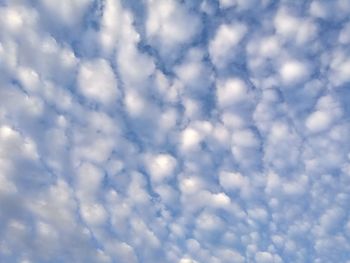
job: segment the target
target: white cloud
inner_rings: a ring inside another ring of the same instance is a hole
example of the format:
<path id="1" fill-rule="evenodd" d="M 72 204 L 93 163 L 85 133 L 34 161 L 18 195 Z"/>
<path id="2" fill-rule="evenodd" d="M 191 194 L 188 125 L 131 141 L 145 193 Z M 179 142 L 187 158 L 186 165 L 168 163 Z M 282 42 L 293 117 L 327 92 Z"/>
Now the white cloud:
<path id="1" fill-rule="evenodd" d="M 235 6 L 236 2 L 236 0 L 220 0 L 219 3 L 220 3 L 220 7 L 225 8 L 226 8 L 230 7 Z"/>
<path id="2" fill-rule="evenodd" d="M 287 84 L 294 84 L 299 83 L 305 80 L 309 75 L 309 68 L 302 62 L 294 60 L 290 60 L 283 63 L 280 70 L 280 74 L 284 83 Z"/>
<path id="3" fill-rule="evenodd" d="M 18 158 L 22 157 L 32 159 L 34 160 L 38 158 L 37 145 L 29 138 L 22 137 L 20 133 L 9 126 L 5 125 L 0 126 L 0 141 L 1 147 L 0 156 L 6 160 L 8 158 Z"/>
<path id="4" fill-rule="evenodd" d="M 350 60 L 346 59 L 347 60 L 340 59 L 336 57 L 334 59 L 334 63 L 331 64 L 332 70 L 331 75 L 331 79 L 334 84 L 334 85 L 339 86 L 337 85 L 342 85 L 349 82 L 350 80 L 349 73 L 350 75 Z"/>
<path id="5" fill-rule="evenodd" d="M 114 258 L 118 258 L 118 261 L 119 259 L 121 263 L 135 263 L 137 262 L 137 258 L 135 254 L 134 250 L 131 246 L 124 242 L 120 242 L 116 240 L 112 240 L 106 244 L 106 249 L 110 252 L 113 257 Z"/>
<path id="6" fill-rule="evenodd" d="M 256 147 L 259 145 L 259 141 L 251 130 L 242 130 L 240 131 L 234 132 L 234 134 L 232 136 L 232 143 L 237 146 L 242 147 Z"/>
<path id="7" fill-rule="evenodd" d="M 119 70 L 122 79 L 125 84 L 134 86 L 137 85 L 144 85 L 148 78 L 152 74 L 155 69 L 155 66 L 152 57 L 149 56 L 143 53 L 138 50 L 137 45 L 140 41 L 140 34 L 138 33 L 133 25 L 134 23 L 134 18 L 132 14 L 128 12 L 124 12 L 122 16 L 120 23 L 124 24 L 121 28 L 120 39 L 118 47 L 118 52 L 116 55 L 116 60 L 119 66 Z"/>
<path id="8" fill-rule="evenodd" d="M 100 225 L 106 222 L 107 216 L 107 214 L 105 210 L 101 204 L 95 203 L 82 203 L 80 209 L 81 214 L 83 219 L 90 225 L 94 226 L 96 225 Z"/>
<path id="9" fill-rule="evenodd" d="M 349 209 L 350 158 L 348 89 L 349 75 L 349 1 L 310 0 L 302 3 L 286 1 L 256 0 L 185 1 L 165 0 L 125 1 L 51 0 L 31 1 L 0 1 L 0 167 L 0 262 L 159 262 L 206 262 L 210 263 L 253 262 L 347 262 L 350 236 Z"/>
<path id="10" fill-rule="evenodd" d="M 306 121 L 306 125 L 309 130 L 313 132 L 320 132 L 325 130 L 329 128 L 332 123 L 332 117 L 328 112 L 320 111 L 315 111 L 310 115 Z"/>
<path id="11" fill-rule="evenodd" d="M 332 96 L 322 96 L 317 102 L 316 106 L 316 110 L 310 114 L 306 121 L 306 126 L 310 131 L 314 133 L 321 132 L 328 130 L 332 125 L 343 113 L 339 106 L 338 102 L 333 99 Z"/>
<path id="12" fill-rule="evenodd" d="M 1 187 L 0 188 L 2 195 L 10 195 L 16 193 L 17 191 L 16 185 L 8 178 L 7 179 L 5 175 L 1 175 L 0 178 Z M 4 173 L 4 169 L 2 166 L 1 169 Z"/>
<path id="13" fill-rule="evenodd" d="M 165 52 L 166 49 L 176 47 L 176 45 L 187 43 L 200 31 L 200 21 L 196 15 L 188 11 L 184 6 L 173 0 L 168 1 L 160 0 L 149 0 L 147 4 L 148 14 L 146 24 L 147 35 L 151 42 L 160 43 L 161 51 Z"/>
<path id="14" fill-rule="evenodd" d="M 18 71 L 18 76 L 24 87 L 24 88 L 30 92 L 34 92 L 34 91 L 38 90 L 39 81 L 39 77 L 36 71 L 32 70 L 31 68 L 27 68 L 23 67 L 25 68 L 19 68 Z"/>
<path id="15" fill-rule="evenodd" d="M 212 80 L 212 74 L 207 64 L 203 61 L 204 55 L 202 50 L 198 49 L 191 49 L 188 53 L 186 57 L 184 62 L 179 65 L 175 67 L 175 71 L 178 77 L 185 86 L 184 92 L 187 93 L 191 93 L 191 92 L 199 94 L 204 94 L 208 92 L 206 88 L 211 84 Z"/>
<path id="16" fill-rule="evenodd" d="M 189 127 L 182 131 L 181 138 L 181 146 L 184 151 L 186 151 L 198 148 L 201 140 L 201 135 L 196 129 Z"/>
<path id="17" fill-rule="evenodd" d="M 89 61 L 84 61 L 80 66 L 78 76 L 78 83 L 79 91 L 87 98 L 93 101 L 99 102 L 104 104 L 108 104 L 115 100 L 119 94 L 117 87 L 117 83 L 113 71 L 111 67 L 107 61 L 102 59 L 96 59 Z"/>
<path id="18" fill-rule="evenodd" d="M 269 252 L 258 252 L 255 257 L 257 263 L 263 263 L 274 262 L 273 257 Z"/>
<path id="19" fill-rule="evenodd" d="M 290 14 L 288 14 L 288 10 L 284 9 L 280 9 L 277 13 L 275 17 L 274 22 L 277 32 L 283 35 L 289 35 L 296 34 L 296 33 L 299 28 L 301 21 L 298 17 L 293 16 Z"/>
<path id="20" fill-rule="evenodd" d="M 87 199 L 92 198 L 93 200 L 97 192 L 100 188 L 103 177 L 102 171 L 97 167 L 89 163 L 83 163 L 79 168 L 77 176 L 78 177 L 77 188 L 78 194 L 81 193 L 81 198 Z"/>
<path id="21" fill-rule="evenodd" d="M 243 101 L 247 99 L 248 97 L 248 89 L 246 85 L 241 79 L 237 78 L 232 78 L 218 84 L 217 89 L 218 102 L 219 104 L 222 108 L 230 106 Z"/>
<path id="22" fill-rule="evenodd" d="M 196 263 L 198 262 L 189 258 L 183 258 L 178 262 L 181 263 Z"/>
<path id="23" fill-rule="evenodd" d="M 234 54 L 234 49 L 240 42 L 243 38 L 247 31 L 247 27 L 243 24 L 236 23 L 234 24 L 223 24 L 219 26 L 215 35 L 214 39 L 211 40 L 209 47 L 209 53 L 212 60 L 215 65 L 219 67 L 223 66 L 231 59 Z"/>
<path id="24" fill-rule="evenodd" d="M 223 223 L 221 219 L 217 216 L 213 214 L 206 212 L 202 212 L 199 216 L 196 221 L 196 225 L 199 229 L 203 229 L 205 231 L 214 231 L 220 229 L 223 225 Z"/>
<path id="25" fill-rule="evenodd" d="M 174 176 L 174 171 L 176 167 L 176 159 L 172 156 L 168 154 L 158 154 L 154 156 L 151 156 L 145 160 L 152 179 L 156 182 L 160 182 Z"/>
<path id="26" fill-rule="evenodd" d="M 99 136 L 89 135 L 91 134 L 83 135 L 77 135 L 77 145 L 78 146 L 74 147 L 73 156 L 74 160 L 77 162 L 82 159 L 83 160 L 88 160 L 93 162 L 102 163 L 106 161 L 110 155 L 113 149 L 115 141 L 110 137 Z"/>
<path id="27" fill-rule="evenodd" d="M 225 207 L 229 205 L 230 203 L 230 198 L 224 193 L 219 193 L 217 194 L 213 194 L 212 197 L 212 201 L 214 206 L 217 207 Z"/>
<path id="28" fill-rule="evenodd" d="M 339 35 L 338 41 L 342 44 L 349 44 L 350 42 L 350 23 L 348 23 L 350 22 L 346 23 L 340 32 Z"/>
<path id="29" fill-rule="evenodd" d="M 13 33 L 19 33 L 22 28 L 23 30 L 24 21 L 23 19 L 26 14 L 24 9 L 14 7 L 14 8 L 9 7 L 9 8 L 0 8 L 2 26 L 8 30 Z"/>
<path id="30" fill-rule="evenodd" d="M 104 7 L 103 11 L 101 24 L 102 28 L 99 35 L 99 41 L 102 47 L 105 52 L 110 53 L 116 46 L 119 39 L 121 28 L 121 16 L 122 10 L 119 1 L 109 0 L 104 2 Z"/>
<path id="31" fill-rule="evenodd" d="M 71 25 L 77 23 L 82 18 L 90 3 L 88 0 L 72 0 L 74 1 L 66 0 L 61 1 L 58 3 L 47 0 L 41 0 L 40 2 L 45 8 L 49 13 L 51 15 L 53 15 L 63 24 Z"/>
<path id="32" fill-rule="evenodd" d="M 146 103 L 141 95 L 136 92 L 132 91 L 127 91 L 127 92 L 124 99 L 125 99 L 125 105 L 128 112 L 131 116 L 136 116 L 141 114 L 145 111 Z"/>
<path id="33" fill-rule="evenodd" d="M 225 189 L 228 190 L 237 190 L 241 189 L 247 185 L 247 179 L 239 173 L 229 172 L 224 171 L 219 174 L 220 185 Z"/>
<path id="34" fill-rule="evenodd" d="M 179 182 L 179 186 L 182 192 L 186 194 L 192 194 L 197 193 L 202 186 L 202 183 L 200 179 L 195 177 L 186 177 L 180 180 L 182 181 Z"/>

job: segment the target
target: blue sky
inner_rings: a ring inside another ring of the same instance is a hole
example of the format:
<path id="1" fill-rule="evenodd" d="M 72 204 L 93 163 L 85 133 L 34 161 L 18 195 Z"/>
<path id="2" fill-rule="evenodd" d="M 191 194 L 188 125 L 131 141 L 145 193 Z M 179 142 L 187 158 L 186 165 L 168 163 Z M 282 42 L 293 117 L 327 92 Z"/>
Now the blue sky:
<path id="1" fill-rule="evenodd" d="M 168 263 L 215 263 L 350 262 L 350 106 L 350 1 L 227 0 L 0 0 L 0 262 L 41 263 L 69 262 L 135 263 L 161 262 Z"/>

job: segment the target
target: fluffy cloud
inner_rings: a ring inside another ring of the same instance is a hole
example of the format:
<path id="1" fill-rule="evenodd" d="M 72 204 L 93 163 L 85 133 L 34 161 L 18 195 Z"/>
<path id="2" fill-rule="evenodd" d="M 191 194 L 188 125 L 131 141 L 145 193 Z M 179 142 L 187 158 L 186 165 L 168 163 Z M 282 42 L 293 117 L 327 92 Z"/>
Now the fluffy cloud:
<path id="1" fill-rule="evenodd" d="M 233 24 L 224 24 L 220 25 L 215 34 L 215 37 L 210 41 L 209 48 L 209 53 L 214 64 L 219 67 L 223 66 L 231 60 L 235 54 L 235 48 L 240 42 L 243 38 L 247 31 L 247 27 L 243 24 L 237 22 Z"/>
<path id="2" fill-rule="evenodd" d="M 176 53 L 171 53 L 171 50 L 177 49 L 179 45 L 187 44 L 193 40 L 193 37 L 199 34 L 201 29 L 201 23 L 196 13 L 190 10 L 176 1 L 152 0 L 146 1 L 148 14 L 147 19 L 145 22 L 146 30 L 146 34 L 149 42 L 158 46 L 161 53 L 167 56 L 175 58 Z"/>
<path id="3" fill-rule="evenodd" d="M 166 154 L 159 154 L 157 155 L 148 157 L 145 161 L 152 179 L 156 182 L 159 182 L 172 176 L 176 167 L 176 159 L 170 155 Z"/>
<path id="4" fill-rule="evenodd" d="M 77 78 L 78 82 L 79 91 L 87 98 L 93 101 L 99 102 L 105 104 L 110 103 L 116 99 L 118 93 L 117 86 L 117 82 L 115 76 L 111 67 L 106 60 L 100 59 L 95 60 L 83 62 L 80 66 Z"/>
<path id="5" fill-rule="evenodd" d="M 350 6 L 347 1 L 265 1 L 249 0 L 186 1 L 164 0 L 127 1 L 112 0 L 14 1 L 2 0 L 0 7 L 0 262 L 136 262 L 220 263 L 243 262 L 348 262 L 350 246 L 349 203 L 350 199 L 349 80 Z"/>
<path id="6" fill-rule="evenodd" d="M 281 67 L 280 72 L 281 77 L 284 83 L 289 84 L 294 84 L 303 81 L 307 78 L 309 74 L 309 70 L 305 64 L 301 62 L 297 61 L 285 61 Z"/>

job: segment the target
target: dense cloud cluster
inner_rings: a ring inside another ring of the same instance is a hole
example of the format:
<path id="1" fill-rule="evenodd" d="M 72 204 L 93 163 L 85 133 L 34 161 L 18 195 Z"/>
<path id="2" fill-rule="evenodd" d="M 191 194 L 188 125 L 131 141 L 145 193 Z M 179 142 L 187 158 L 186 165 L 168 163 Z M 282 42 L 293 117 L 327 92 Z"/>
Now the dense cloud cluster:
<path id="1" fill-rule="evenodd" d="M 141 262 L 214 263 L 350 262 L 350 105 L 350 0 L 279 1 L 269 0 L 36 0 L 0 0 L 0 261 L 28 263 L 80 262 L 131 263 Z"/>

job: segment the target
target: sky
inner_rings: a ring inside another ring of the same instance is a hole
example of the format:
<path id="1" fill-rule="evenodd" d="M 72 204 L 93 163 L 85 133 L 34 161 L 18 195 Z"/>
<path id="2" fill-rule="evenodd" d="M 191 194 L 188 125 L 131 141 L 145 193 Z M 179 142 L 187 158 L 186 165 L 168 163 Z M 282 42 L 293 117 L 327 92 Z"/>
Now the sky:
<path id="1" fill-rule="evenodd" d="M 285 262 L 350 263 L 350 0 L 79 0 L 0 0 L 0 262 L 19 263 L 277 263 Z"/>

